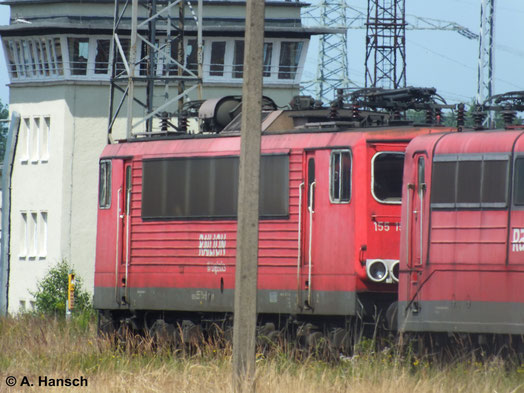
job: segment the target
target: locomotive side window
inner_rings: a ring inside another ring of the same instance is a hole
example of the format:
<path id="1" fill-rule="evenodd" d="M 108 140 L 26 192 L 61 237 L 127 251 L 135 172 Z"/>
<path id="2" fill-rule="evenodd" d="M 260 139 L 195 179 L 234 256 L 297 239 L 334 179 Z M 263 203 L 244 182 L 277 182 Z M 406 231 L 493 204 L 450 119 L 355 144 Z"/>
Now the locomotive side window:
<path id="1" fill-rule="evenodd" d="M 514 174 L 514 201 L 515 205 L 524 205 L 524 158 L 517 158 L 515 162 Z"/>
<path id="2" fill-rule="evenodd" d="M 143 160 L 142 218 L 170 218 L 174 219 L 187 218 L 193 219 L 226 218 L 236 218 L 239 170 L 239 157 L 200 157 L 188 158 L 179 158 Z M 289 187 L 289 159 L 287 155 L 261 156 L 260 201 L 260 216 L 265 217 L 279 217 L 288 215 Z"/>
<path id="3" fill-rule="evenodd" d="M 99 168 L 99 209 L 106 209 L 110 208 L 111 204 L 111 161 L 107 160 L 101 160 Z"/>
<path id="4" fill-rule="evenodd" d="M 506 207 L 507 201 L 508 179 L 508 160 L 493 160 L 489 161 L 484 161 L 483 174 L 482 199 L 481 201 L 483 205 L 492 205 L 495 207 Z"/>
<path id="5" fill-rule="evenodd" d="M 147 218 L 195 218 L 218 217 L 234 217 L 236 212 L 237 197 L 238 159 L 231 157 L 219 157 L 215 158 L 179 158 L 143 161 L 142 217 Z"/>
<path id="6" fill-rule="evenodd" d="M 471 161 L 461 161 L 458 163 L 457 194 L 457 205 L 463 207 L 472 207 L 480 203 L 481 177 L 482 162 L 477 160 L 473 160 Z"/>
<path id="7" fill-rule="evenodd" d="M 338 150 L 331 153 L 330 182 L 330 198 L 332 203 L 346 203 L 350 201 L 351 193 L 351 154 L 349 150 Z"/>
<path id="8" fill-rule="evenodd" d="M 456 175 L 456 161 L 441 161 L 433 163 L 431 203 L 434 205 L 438 205 L 453 204 L 455 203 Z"/>
<path id="9" fill-rule="evenodd" d="M 372 158 L 372 193 L 376 200 L 383 203 L 401 203 L 403 170 L 404 160 L 404 153 L 398 152 L 379 152 Z"/>
<path id="10" fill-rule="evenodd" d="M 287 155 L 274 155 L 270 156 L 262 156 L 260 163 L 260 199 L 259 204 L 260 214 L 262 217 L 283 216 L 288 216 L 289 194 L 289 159 Z"/>
<path id="11" fill-rule="evenodd" d="M 508 168 L 508 159 L 487 155 L 478 155 L 462 156 L 458 161 L 456 156 L 444 157 L 437 157 L 433 163 L 431 202 L 433 208 L 468 208 L 479 209 L 484 207 L 489 208 L 502 208 L 506 206 L 507 202 Z"/>

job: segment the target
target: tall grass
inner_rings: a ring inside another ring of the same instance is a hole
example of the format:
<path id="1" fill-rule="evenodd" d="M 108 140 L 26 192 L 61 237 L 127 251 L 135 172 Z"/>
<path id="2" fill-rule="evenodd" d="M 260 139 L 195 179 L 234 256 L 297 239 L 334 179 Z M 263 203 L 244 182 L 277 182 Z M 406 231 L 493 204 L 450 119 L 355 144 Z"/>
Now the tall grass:
<path id="1" fill-rule="evenodd" d="M 232 392 L 231 348 L 205 344 L 192 353 L 171 350 L 168 346 L 157 346 L 149 337 L 132 337 L 123 345 L 115 345 L 111 338 L 98 338 L 95 323 L 83 323 L 30 316 L 0 319 L 0 392 L 45 392 L 54 391 L 83 392 Z M 303 393 L 376 392 L 471 392 L 479 393 L 524 392 L 524 368 L 495 357 L 483 362 L 477 361 L 473 356 L 447 364 L 434 364 L 414 356 L 399 355 L 393 347 L 377 353 L 370 348 L 362 348 L 354 357 L 329 362 L 310 356 L 297 356 L 291 351 L 274 348 L 266 353 L 257 355 L 257 392 L 299 392 Z M 88 379 L 88 387 L 49 388 L 37 386 L 38 376 L 53 378 L 73 378 L 83 376 Z M 5 386 L 5 378 L 12 375 L 20 381 L 25 375 L 36 386 L 27 388 Z"/>

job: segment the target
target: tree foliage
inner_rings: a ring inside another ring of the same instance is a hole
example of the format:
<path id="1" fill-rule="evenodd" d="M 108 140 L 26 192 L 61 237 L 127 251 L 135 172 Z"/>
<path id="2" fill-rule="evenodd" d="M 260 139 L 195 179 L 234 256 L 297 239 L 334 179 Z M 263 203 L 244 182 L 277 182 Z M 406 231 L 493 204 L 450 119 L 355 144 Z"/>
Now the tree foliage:
<path id="1" fill-rule="evenodd" d="M 473 100 L 469 105 L 466 105 L 464 128 L 469 129 L 475 128 L 474 115 L 478 108 Z M 408 110 L 406 114 L 406 118 L 416 124 L 426 124 L 426 111 L 422 110 L 417 111 L 413 110 Z M 457 127 L 457 115 L 456 111 L 444 110 L 442 114 L 441 124 L 450 127 Z M 494 116 L 495 124 L 494 129 L 503 129 L 505 125 L 501 111 L 495 111 Z M 513 123 L 519 125 L 523 123 L 523 119 L 517 116 Z"/>
<path id="2" fill-rule="evenodd" d="M 70 265 L 64 259 L 55 266 L 52 267 L 46 275 L 37 285 L 37 292 L 31 293 L 35 298 L 35 307 L 37 312 L 46 315 L 61 316 L 65 316 L 67 295 L 68 295 L 68 273 L 72 270 Z M 80 313 L 89 310 L 91 307 L 90 295 L 82 288 L 82 281 L 80 277 L 75 274 L 75 305 L 73 313 Z"/>
<path id="3" fill-rule="evenodd" d="M 3 158 L 5 154 L 7 138 L 8 130 L 8 124 L 5 122 L 0 122 L 0 163 L 3 162 Z M 8 106 L 3 104 L 0 99 L 0 120 L 3 120 L 8 119 L 9 113 Z"/>

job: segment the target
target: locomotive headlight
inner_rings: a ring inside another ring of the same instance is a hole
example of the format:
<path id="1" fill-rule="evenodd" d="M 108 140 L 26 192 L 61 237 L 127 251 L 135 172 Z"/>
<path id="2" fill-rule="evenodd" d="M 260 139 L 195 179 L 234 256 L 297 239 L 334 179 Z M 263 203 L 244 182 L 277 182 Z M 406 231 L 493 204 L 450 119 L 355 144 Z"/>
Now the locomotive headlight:
<path id="1" fill-rule="evenodd" d="M 394 261 L 390 266 L 389 271 L 390 269 L 390 274 L 394 282 L 398 282 L 399 280 L 399 261 Z"/>
<path id="2" fill-rule="evenodd" d="M 375 260 L 367 261 L 366 266 L 367 275 L 372 281 L 377 282 L 381 282 L 385 280 L 388 275 L 388 268 L 386 263 L 381 260 L 377 259 Z"/>

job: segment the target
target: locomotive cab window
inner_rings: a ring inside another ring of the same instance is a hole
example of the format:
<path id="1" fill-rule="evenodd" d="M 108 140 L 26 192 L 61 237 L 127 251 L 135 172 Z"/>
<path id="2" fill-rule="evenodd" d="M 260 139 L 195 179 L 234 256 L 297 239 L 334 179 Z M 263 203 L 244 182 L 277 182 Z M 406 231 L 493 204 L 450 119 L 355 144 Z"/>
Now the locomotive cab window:
<path id="1" fill-rule="evenodd" d="M 308 181 L 307 188 L 308 196 L 307 203 L 314 211 L 315 205 L 314 191 L 313 189 L 315 181 L 315 159 L 313 158 L 309 158 L 308 161 Z"/>
<path id="2" fill-rule="evenodd" d="M 402 189 L 402 183 L 404 160 L 404 153 L 400 152 L 379 152 L 372 158 L 372 179 L 371 190 L 373 195 L 376 200 L 383 203 L 401 204 Z"/>
<path id="3" fill-rule="evenodd" d="M 126 188 L 124 206 L 124 210 L 129 216 L 130 210 L 131 201 L 132 185 L 132 170 L 130 165 L 128 165 L 125 170 L 126 176 L 126 184 L 125 186 Z"/>
<path id="4" fill-rule="evenodd" d="M 423 186 L 424 187 L 426 182 L 425 177 L 425 158 L 423 157 L 419 157 L 418 161 L 417 170 L 418 183 L 419 191 L 423 190 Z"/>
<path id="5" fill-rule="evenodd" d="M 111 202 L 111 161 L 107 160 L 101 160 L 99 168 L 99 209 L 106 209 L 110 208 Z"/>
<path id="6" fill-rule="evenodd" d="M 349 203 L 351 196 L 351 154 L 349 150 L 336 150 L 331 152 L 330 179 L 330 199 L 332 203 Z"/>

